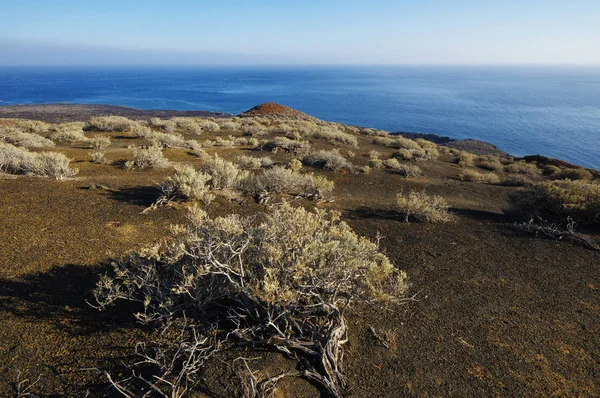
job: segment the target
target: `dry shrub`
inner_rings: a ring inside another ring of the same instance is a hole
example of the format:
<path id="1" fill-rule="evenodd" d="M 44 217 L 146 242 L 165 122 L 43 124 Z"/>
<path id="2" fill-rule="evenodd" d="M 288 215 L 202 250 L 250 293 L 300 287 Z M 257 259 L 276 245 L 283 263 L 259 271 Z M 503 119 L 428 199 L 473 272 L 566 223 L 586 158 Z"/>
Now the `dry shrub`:
<path id="1" fill-rule="evenodd" d="M 125 117 L 119 116 L 99 116 L 97 117 L 92 117 L 88 125 L 90 130 L 100 131 L 115 132 L 123 132 L 127 130 L 137 123 Z"/>
<path id="2" fill-rule="evenodd" d="M 505 167 L 504 166 L 497 157 L 496 157 L 489 156 L 484 158 L 479 162 L 478 166 L 484 169 L 492 171 L 497 171 L 501 170 Z"/>
<path id="3" fill-rule="evenodd" d="M 202 129 L 200 125 L 196 121 L 194 118 L 180 117 L 174 117 L 170 120 L 175 123 L 176 127 L 186 133 L 190 134 L 201 135 L 202 133 Z"/>
<path id="4" fill-rule="evenodd" d="M 132 392 L 130 396 L 145 396 L 161 391 L 163 396 L 177 396 L 190 395 L 199 382 L 205 359 L 217 350 L 233 346 L 252 347 L 280 352 L 298 362 L 299 371 L 285 373 L 275 378 L 262 375 L 260 380 L 251 370 L 243 376 L 242 385 L 252 385 L 246 393 L 255 396 L 270 396 L 277 381 L 282 377 L 303 376 L 320 385 L 329 395 L 339 397 L 347 394 L 347 385 L 341 370 L 344 340 L 347 332 L 343 313 L 357 301 L 386 306 L 401 297 L 407 289 L 407 274 L 397 269 L 379 249 L 378 244 L 358 235 L 340 219 L 340 213 L 320 210 L 313 213 L 284 202 L 281 206 L 273 207 L 258 223 L 255 217 L 242 217 L 235 215 L 213 218 L 197 207 L 190 208 L 187 226 L 177 228 L 169 241 L 130 256 L 128 260 L 114 263 L 113 273 L 102 276 L 94 293 L 101 310 L 120 301 L 131 301 L 142 307 L 135 315 L 139 321 L 157 328 L 157 334 L 174 337 L 175 349 L 168 362 L 177 366 L 155 366 L 156 373 L 144 373 L 146 384 L 124 381 L 112 383 Z M 147 363 L 164 363 L 161 351 L 147 351 Z M 191 346 L 201 355 L 193 356 L 183 348 Z M 244 391 L 237 391 L 234 396 L 244 395 Z M 140 374 L 139 369 L 133 368 L 134 374 Z"/>
<path id="5" fill-rule="evenodd" d="M 371 150 L 368 155 L 371 160 L 376 159 L 380 159 L 382 155 L 381 152 L 375 151 L 376 150 Z"/>
<path id="6" fill-rule="evenodd" d="M 583 168 L 566 168 L 552 176 L 554 178 L 559 180 L 563 179 L 576 180 L 584 180 L 589 181 L 593 180 L 593 176 L 591 172 Z"/>
<path id="7" fill-rule="evenodd" d="M 421 138 L 416 138 L 414 141 L 418 143 L 420 146 L 420 147 L 424 149 L 428 148 L 429 149 L 433 149 L 437 150 L 438 149 L 438 145 L 431 141 Z"/>
<path id="8" fill-rule="evenodd" d="M 166 133 L 169 134 L 174 133 L 177 127 L 177 123 L 173 120 L 166 120 L 158 118 L 155 117 L 150 120 L 151 125 L 160 129 Z"/>
<path id="9" fill-rule="evenodd" d="M 208 174 L 195 170 L 191 165 L 185 165 L 175 168 L 175 174 L 167 179 L 161 186 L 161 190 L 163 193 L 163 197 L 167 200 L 177 199 L 188 200 L 199 200 L 208 205 L 214 199 L 214 195 L 210 193 L 207 183 L 211 178 Z"/>
<path id="10" fill-rule="evenodd" d="M 445 200 L 441 197 L 436 195 L 432 196 L 428 196 L 424 191 L 416 191 L 412 190 L 406 196 L 403 192 L 397 193 L 397 204 L 401 213 L 404 215 L 404 221 L 407 222 L 412 219 L 422 222 L 447 222 L 451 220 L 451 216 L 448 210 L 449 206 Z"/>
<path id="11" fill-rule="evenodd" d="M 535 164 L 522 161 L 514 163 L 505 166 L 505 172 L 513 174 L 520 174 L 533 176 L 541 174 L 541 170 Z"/>
<path id="12" fill-rule="evenodd" d="M 564 180 L 559 180 L 529 185 L 514 193 L 509 196 L 509 206 L 506 212 L 523 220 L 540 219 L 564 224 L 569 217 L 582 224 L 600 225 L 600 185 L 592 182 Z"/>
<path id="13" fill-rule="evenodd" d="M 407 149 L 400 149 L 398 150 L 393 152 L 391 156 L 391 158 L 399 159 L 404 160 L 412 160 L 413 158 L 413 152 Z"/>
<path id="14" fill-rule="evenodd" d="M 501 179 L 500 184 L 506 186 L 523 186 L 530 182 L 530 181 L 526 176 L 519 174 L 509 174 Z"/>
<path id="15" fill-rule="evenodd" d="M 421 174 L 421 170 L 418 166 L 414 165 L 403 164 L 394 158 L 383 161 L 384 166 L 398 173 L 407 178 L 417 176 Z"/>
<path id="16" fill-rule="evenodd" d="M 48 131 L 49 127 L 47 123 L 40 121 L 35 120 L 19 119 L 0 119 L 4 121 L 10 121 L 11 124 L 22 131 L 28 133 L 38 134 L 42 134 Z"/>
<path id="17" fill-rule="evenodd" d="M 232 131 L 238 131 L 242 129 L 241 125 L 236 122 L 230 120 L 227 120 L 223 121 L 219 121 L 220 126 L 221 130 Z"/>
<path id="18" fill-rule="evenodd" d="M 20 148 L 6 143 L 0 142 L 0 171 L 12 174 L 30 174 L 38 176 L 51 177 L 61 180 L 65 178 L 72 177 L 78 173 L 78 169 L 69 167 L 70 161 L 64 154 L 53 152 L 49 152 L 33 153 L 24 148 Z"/>
<path id="19" fill-rule="evenodd" d="M 209 120 L 201 122 L 200 121 L 200 126 L 204 132 L 216 132 L 220 131 L 220 125 L 212 121 L 207 121 Z"/>
<path id="20" fill-rule="evenodd" d="M 542 169 L 542 175 L 552 177 L 556 175 L 561 172 L 561 169 L 558 167 L 554 165 L 545 165 Z"/>
<path id="21" fill-rule="evenodd" d="M 46 147 L 54 147 L 56 143 L 46 138 L 34 133 L 24 132 L 19 128 L 8 127 L 4 127 L 0 126 L 0 140 L 13 145 L 17 146 L 41 148 Z"/>
<path id="22" fill-rule="evenodd" d="M 307 155 L 302 158 L 302 163 L 309 166 L 314 166 L 321 167 L 327 170 L 339 170 L 344 169 L 349 171 L 353 171 L 354 167 L 346 158 L 344 158 L 338 150 L 333 150 L 329 151 L 325 150 L 320 151 L 311 153 Z"/>
<path id="23" fill-rule="evenodd" d="M 49 138 L 56 142 L 67 142 L 71 143 L 78 142 L 84 142 L 89 139 L 84 135 L 83 128 L 85 125 L 85 123 L 77 122 L 72 122 L 68 123 L 64 123 L 50 127 Z"/>
<path id="24" fill-rule="evenodd" d="M 126 162 L 125 166 L 129 168 L 137 167 L 138 168 L 147 168 L 164 167 L 169 164 L 168 160 L 164 156 L 161 147 L 153 146 L 145 148 L 141 148 L 135 147 L 132 149 L 133 155 L 133 160 Z"/>
<path id="25" fill-rule="evenodd" d="M 271 151 L 275 153 L 279 150 L 290 153 L 299 154 L 309 149 L 309 144 L 305 142 L 301 142 L 284 137 L 275 137 L 275 138 L 266 142 L 260 146 L 260 149 L 265 150 Z"/>
<path id="26" fill-rule="evenodd" d="M 145 137 L 150 141 L 152 145 L 164 148 L 189 148 L 189 144 L 182 135 L 173 133 L 152 132 L 150 136 Z"/>
<path id="27" fill-rule="evenodd" d="M 464 151 L 459 153 L 457 160 L 458 165 L 461 167 L 470 167 L 474 166 L 474 162 L 476 157 L 472 154 Z"/>
<path id="28" fill-rule="evenodd" d="M 301 170 L 303 166 L 302 162 L 298 159 L 294 158 L 289 161 L 287 165 L 287 168 L 295 172 L 297 172 Z"/>
<path id="29" fill-rule="evenodd" d="M 104 154 L 101 152 L 94 152 L 90 154 L 91 163 L 92 162 L 98 164 L 105 164 L 107 161 Z"/>
<path id="30" fill-rule="evenodd" d="M 248 170 L 253 169 L 257 169 L 262 167 L 262 163 L 260 158 L 244 155 L 239 155 L 235 157 L 234 161 L 240 168 Z"/>
<path id="31" fill-rule="evenodd" d="M 214 156 L 207 159 L 202 166 L 202 171 L 209 175 L 211 178 L 210 183 L 212 188 L 221 190 L 224 189 L 235 189 L 239 187 L 240 182 L 248 176 L 248 171 L 242 170 L 235 164 L 221 158 L 217 155 Z"/>
<path id="32" fill-rule="evenodd" d="M 383 162 L 382 160 L 377 158 L 378 159 L 371 159 L 369 162 L 369 167 L 377 169 L 382 168 L 384 167 Z"/>
<path id="33" fill-rule="evenodd" d="M 352 135 L 341 131 L 335 128 L 329 127 L 320 127 L 320 128 L 313 130 L 311 135 L 315 138 L 321 138 L 325 139 L 329 142 L 336 145 L 340 144 L 353 146 L 354 147 L 358 147 L 358 142 L 356 138 Z"/>
<path id="34" fill-rule="evenodd" d="M 98 149 L 102 149 L 106 148 L 111 144 L 111 140 L 107 137 L 100 136 L 96 136 L 88 140 L 92 148 Z"/>
<path id="35" fill-rule="evenodd" d="M 459 178 L 464 181 L 492 184 L 498 184 L 501 180 L 499 176 L 493 173 L 480 173 L 476 171 L 472 170 L 465 170 L 460 173 Z"/>
<path id="36" fill-rule="evenodd" d="M 325 195 L 330 193 L 333 189 L 334 183 L 326 178 L 309 173 L 302 174 L 279 166 L 275 166 L 260 173 L 248 176 L 242 183 L 242 190 L 247 193 L 251 194 L 272 193 L 283 193 L 308 197 L 316 199 L 320 199 Z"/>
<path id="37" fill-rule="evenodd" d="M 366 174 L 370 173 L 371 169 L 371 167 L 367 165 L 363 166 L 358 170 L 362 173 L 365 174 Z"/>
<path id="38" fill-rule="evenodd" d="M 147 126 L 140 123 L 134 123 L 129 130 L 130 135 L 134 137 L 138 137 L 142 138 L 151 137 L 154 132 Z"/>

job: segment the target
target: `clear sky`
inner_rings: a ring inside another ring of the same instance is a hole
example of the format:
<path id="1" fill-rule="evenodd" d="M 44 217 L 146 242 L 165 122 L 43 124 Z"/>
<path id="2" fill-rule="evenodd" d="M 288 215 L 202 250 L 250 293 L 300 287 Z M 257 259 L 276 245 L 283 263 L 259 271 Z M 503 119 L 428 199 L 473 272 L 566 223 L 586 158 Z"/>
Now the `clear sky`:
<path id="1" fill-rule="evenodd" d="M 273 0 L 223 0 L 219 1 L 165 0 L 46 0 L 0 0 L 0 65 L 44 64 L 506 64 L 600 64 L 600 0 Z"/>

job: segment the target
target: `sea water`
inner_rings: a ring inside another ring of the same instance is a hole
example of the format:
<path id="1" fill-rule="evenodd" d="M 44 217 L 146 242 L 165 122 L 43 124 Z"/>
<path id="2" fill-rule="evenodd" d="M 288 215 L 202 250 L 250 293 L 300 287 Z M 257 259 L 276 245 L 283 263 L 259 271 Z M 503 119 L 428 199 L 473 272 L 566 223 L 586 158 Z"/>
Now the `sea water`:
<path id="1" fill-rule="evenodd" d="M 370 66 L 186 67 L 90 67 L 54 67 L 0 67 L 0 105 L 54 103 L 76 103 L 121 105 L 145 109 L 205 110 L 236 114 L 263 102 L 274 101 L 297 109 L 322 119 L 392 131 L 432 133 L 459 139 L 473 138 L 489 142 L 514 155 L 541 154 L 600 169 L 600 67 L 514 66 Z"/>

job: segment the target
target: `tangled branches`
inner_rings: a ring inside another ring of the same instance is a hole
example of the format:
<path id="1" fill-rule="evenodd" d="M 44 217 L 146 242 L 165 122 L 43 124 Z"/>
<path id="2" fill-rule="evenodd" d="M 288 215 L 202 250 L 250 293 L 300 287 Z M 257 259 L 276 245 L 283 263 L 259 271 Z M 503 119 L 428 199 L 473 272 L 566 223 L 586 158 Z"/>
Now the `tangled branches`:
<path id="1" fill-rule="evenodd" d="M 158 383 L 169 391 L 189 389 L 203 360 L 219 349 L 232 344 L 275 350 L 299 362 L 300 370 L 260 381 L 244 362 L 246 380 L 245 389 L 248 396 L 263 396 L 274 389 L 277 381 L 284 377 L 301 376 L 320 384 L 329 395 L 337 397 L 345 394 L 347 385 L 342 372 L 343 346 L 346 340 L 346 325 L 343 313 L 355 300 L 390 302 L 401 296 L 407 288 L 406 274 L 396 269 L 379 250 L 377 244 L 355 234 L 348 225 L 339 220 L 339 213 L 318 210 L 315 214 L 285 203 L 268 213 L 261 222 L 256 218 L 244 218 L 234 215 L 212 219 L 197 207 L 190 209 L 188 226 L 173 228 L 174 236 L 170 242 L 131 256 L 128 261 L 115 263 L 113 275 L 102 277 L 95 292 L 97 301 L 102 309 L 120 299 L 142 303 L 143 311 L 135 315 L 140 322 L 161 326 L 162 333 L 185 318 L 184 332 L 176 341 L 201 341 L 194 350 L 202 350 L 201 360 L 190 360 L 195 366 L 182 365 L 191 351 L 175 351 L 172 370 L 161 365 L 153 380 L 148 380 L 147 389 Z M 145 363 L 159 358 L 155 355 L 146 355 Z M 190 369 L 179 376 L 182 366 Z"/>

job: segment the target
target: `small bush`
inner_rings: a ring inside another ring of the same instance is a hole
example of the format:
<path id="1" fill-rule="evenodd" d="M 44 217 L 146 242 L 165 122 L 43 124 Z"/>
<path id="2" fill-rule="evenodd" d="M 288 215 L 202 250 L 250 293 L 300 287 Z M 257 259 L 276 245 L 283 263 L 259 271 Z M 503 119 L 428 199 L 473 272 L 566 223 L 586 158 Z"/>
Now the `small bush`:
<path id="1" fill-rule="evenodd" d="M 108 147 L 111 143 L 110 138 L 101 136 L 97 136 L 92 138 L 87 142 L 89 142 L 92 148 L 99 149 L 103 149 Z"/>
<path id="2" fill-rule="evenodd" d="M 501 181 L 499 176 L 493 173 L 480 173 L 476 171 L 472 170 L 463 170 L 459 176 L 460 179 L 464 181 L 493 184 L 497 184 Z"/>
<path id="3" fill-rule="evenodd" d="M 554 165 L 545 165 L 542 169 L 542 174 L 545 176 L 553 177 L 554 176 L 561 172 L 561 169 L 558 167 Z"/>
<path id="4" fill-rule="evenodd" d="M 261 163 L 261 167 L 266 168 L 272 167 L 274 165 L 274 161 L 269 157 L 268 156 L 264 157 L 261 157 L 260 159 Z"/>
<path id="5" fill-rule="evenodd" d="M 552 177 L 556 179 L 583 180 L 590 181 L 593 179 L 593 175 L 587 170 L 583 168 L 565 168 Z"/>
<path id="6" fill-rule="evenodd" d="M 591 182 L 581 181 L 560 180 L 556 181 L 546 182 L 531 185 L 516 192 L 509 196 L 509 206 L 506 212 L 523 220 L 540 219 L 564 224 L 569 216 L 582 224 L 600 225 L 600 185 Z"/>
<path id="7" fill-rule="evenodd" d="M 309 166 L 316 166 L 321 167 L 327 170 L 339 170 L 344 169 L 350 171 L 352 171 L 354 167 L 350 162 L 341 155 L 339 151 L 335 150 L 330 151 L 320 150 L 322 151 L 314 152 L 303 157 L 302 163 Z"/>
<path id="8" fill-rule="evenodd" d="M 291 159 L 288 163 L 287 168 L 295 172 L 297 172 L 301 170 L 303 166 L 302 162 L 299 160 L 295 158 L 293 159 Z"/>
<path id="9" fill-rule="evenodd" d="M 240 169 L 237 165 L 221 158 L 217 155 L 213 157 L 208 158 L 202 166 L 202 171 L 209 175 L 211 177 L 210 184 L 215 189 L 236 189 L 242 180 L 248 176 L 248 172 Z"/>
<path id="10" fill-rule="evenodd" d="M 445 200 L 441 197 L 436 195 L 431 197 L 427 195 L 424 191 L 412 191 L 405 195 L 401 192 L 397 194 L 397 204 L 401 213 L 404 215 L 405 223 L 412 219 L 422 222 L 447 222 L 451 220 L 450 212 L 448 212 L 449 206 Z"/>
<path id="11" fill-rule="evenodd" d="M 484 169 L 492 171 L 498 171 L 503 169 L 504 165 L 502 164 L 498 158 L 489 157 L 483 159 L 479 162 L 478 166 Z"/>
<path id="12" fill-rule="evenodd" d="M 235 122 L 231 121 L 224 121 L 219 123 L 222 130 L 231 131 L 237 131 L 241 130 L 241 125 Z"/>
<path id="13" fill-rule="evenodd" d="M 134 137 L 144 138 L 151 137 L 154 132 L 147 126 L 139 123 L 134 123 L 131 127 L 129 131 L 130 135 Z"/>
<path id="14" fill-rule="evenodd" d="M 284 152 L 288 152 L 298 154 L 305 151 L 309 149 L 309 144 L 307 143 L 294 140 L 284 137 L 276 137 L 272 140 L 270 140 L 261 145 L 260 149 L 265 150 L 271 151 L 275 153 L 279 150 L 283 150 Z"/>
<path id="15" fill-rule="evenodd" d="M 261 163 L 261 159 L 255 157 L 243 155 L 238 155 L 234 160 L 235 163 L 241 168 L 247 170 L 256 169 L 261 168 L 262 164 Z"/>
<path id="16" fill-rule="evenodd" d="M 204 122 L 200 122 L 200 126 L 204 132 L 216 132 L 220 131 L 220 126 L 216 123 L 212 121 L 202 121 Z"/>
<path id="17" fill-rule="evenodd" d="M 136 122 L 121 116 L 99 116 L 97 117 L 92 117 L 89 123 L 89 129 L 97 131 L 118 132 L 123 132 L 127 130 L 133 126 Z"/>
<path id="18" fill-rule="evenodd" d="M 208 204 L 215 198 L 210 192 L 207 183 L 211 178 L 209 175 L 196 170 L 189 165 L 184 165 L 175 169 L 175 174 L 167 179 L 161 186 L 164 195 L 167 199 L 176 198 L 186 200 L 198 200 Z"/>
<path id="19" fill-rule="evenodd" d="M 476 156 L 472 154 L 467 152 L 462 151 L 458 156 L 457 162 L 460 167 L 470 167 L 474 166 L 475 157 Z"/>
<path id="20" fill-rule="evenodd" d="M 147 137 L 154 147 L 155 146 L 165 148 L 189 148 L 189 144 L 182 135 L 174 133 L 168 133 L 154 132 L 148 137 Z"/>
<path id="21" fill-rule="evenodd" d="M 155 146 L 151 146 L 147 148 L 133 148 L 133 157 L 132 161 L 127 162 L 126 165 L 128 167 L 147 168 L 164 167 L 168 165 L 168 160 L 163 156 L 162 148 Z"/>
<path id="22" fill-rule="evenodd" d="M 532 175 L 530 176 L 541 175 L 541 170 L 534 164 L 521 161 L 514 163 L 505 166 L 505 171 L 508 173 L 515 174 Z"/>
<path id="23" fill-rule="evenodd" d="M 311 135 L 315 138 L 322 138 L 333 144 L 340 144 L 349 145 L 354 147 L 358 147 L 358 143 L 357 139 L 353 135 L 346 133 L 334 128 L 326 127 L 321 127 L 313 131 Z"/>
<path id="24" fill-rule="evenodd" d="M 421 174 L 421 170 L 418 166 L 414 165 L 409 165 L 400 163 L 397 159 L 391 158 L 383 161 L 384 166 L 398 173 L 407 178 L 417 176 Z"/>
<path id="25" fill-rule="evenodd" d="M 202 127 L 197 123 L 195 119 L 191 118 L 181 117 L 174 117 L 170 120 L 175 123 L 177 128 L 178 128 L 184 132 L 189 134 L 202 135 Z"/>
<path id="26" fill-rule="evenodd" d="M 160 129 L 165 133 L 169 134 L 174 133 L 177 127 L 177 123 L 173 120 L 165 120 L 158 118 L 152 118 L 150 122 L 151 125 Z"/>
<path id="27" fill-rule="evenodd" d="M 280 166 L 276 166 L 272 168 L 265 170 L 261 173 L 249 176 L 242 184 L 242 189 L 246 192 L 252 194 L 256 194 L 264 192 L 271 193 L 283 193 L 320 198 L 333 190 L 334 183 L 320 176 L 316 176 L 311 173 L 302 174 Z"/>
<path id="28" fill-rule="evenodd" d="M 369 162 L 369 166 L 376 169 L 382 168 L 384 167 L 383 162 L 381 159 L 371 159 Z"/>
<path id="29" fill-rule="evenodd" d="M 93 163 L 99 164 L 103 164 L 107 162 L 107 161 L 104 154 L 101 152 L 95 152 L 90 154 L 90 158 Z"/>
<path id="30" fill-rule="evenodd" d="M 52 177 L 58 179 L 62 179 L 74 176 L 78 173 L 78 169 L 69 167 L 70 160 L 64 154 L 52 152 L 33 153 L 26 149 L 13 146 L 13 145 L 0 142 L 0 171 L 15 174 L 31 174 L 39 176 Z"/>
<path id="31" fill-rule="evenodd" d="M 71 143 L 80 142 L 84 142 L 88 140 L 83 131 L 84 123 L 74 122 L 70 123 L 65 123 L 57 125 L 52 127 L 49 136 L 49 138 L 56 142 L 66 142 Z"/>
<path id="32" fill-rule="evenodd" d="M 398 150 L 393 152 L 391 156 L 391 158 L 399 159 L 404 160 L 412 160 L 413 158 L 413 152 L 407 149 L 400 149 Z"/>
<path id="33" fill-rule="evenodd" d="M 369 157 L 371 160 L 376 159 L 380 159 L 382 155 L 380 152 L 373 150 L 372 149 L 369 153 Z"/>
<path id="34" fill-rule="evenodd" d="M 523 175 L 517 174 L 510 174 L 501 179 L 500 184 L 506 186 L 523 186 L 530 182 L 529 181 L 527 177 Z"/>
<path id="35" fill-rule="evenodd" d="M 5 127 L 0 127 L 0 140 L 13 145 L 17 146 L 41 148 L 46 147 L 54 147 L 55 143 L 52 141 L 37 134 L 32 133 L 24 132 L 17 128 Z"/>

